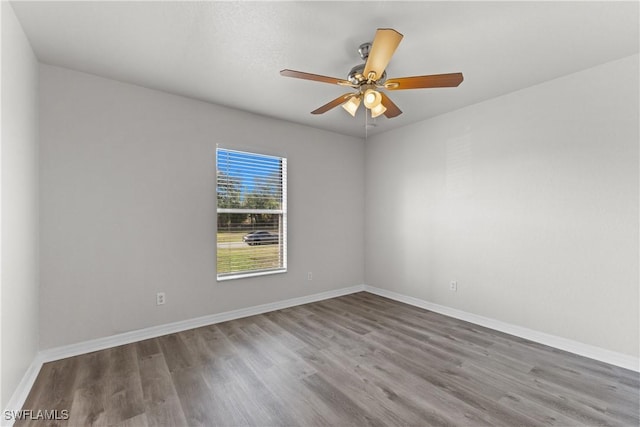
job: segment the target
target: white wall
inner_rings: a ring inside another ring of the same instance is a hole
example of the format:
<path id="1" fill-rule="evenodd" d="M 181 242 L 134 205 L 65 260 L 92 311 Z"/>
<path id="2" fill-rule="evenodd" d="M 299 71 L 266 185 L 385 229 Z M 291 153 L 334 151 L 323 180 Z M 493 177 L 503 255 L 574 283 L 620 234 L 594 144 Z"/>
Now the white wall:
<path id="1" fill-rule="evenodd" d="M 366 146 L 366 174 L 365 279 L 367 284 L 502 321 L 637 357 L 639 346 L 639 166 L 638 56 L 631 56 L 368 139 Z M 458 292 L 449 291 L 449 281 L 458 280 Z"/>
<path id="2" fill-rule="evenodd" d="M 362 140 L 280 121 L 48 65 L 40 65 L 41 201 L 41 345 L 43 349 L 196 317 L 361 284 L 364 278 L 363 231 L 364 144 Z M 216 283 L 215 204 L 215 145 L 288 156 L 289 273 Z M 166 291 L 167 305 L 157 307 L 154 302 L 157 291 Z M 307 281 L 307 271 L 313 271 L 313 281 Z"/>
<path id="3" fill-rule="evenodd" d="M 9 3 L 3 1 L 1 5 L 2 25 L 2 91 L 1 126 L 2 130 L 1 161 L 1 267 L 1 318 L 0 408 L 5 408 L 14 391 L 36 354 L 38 342 L 38 132 L 37 118 L 38 108 L 37 88 L 38 82 L 38 64 L 25 35 Z"/>

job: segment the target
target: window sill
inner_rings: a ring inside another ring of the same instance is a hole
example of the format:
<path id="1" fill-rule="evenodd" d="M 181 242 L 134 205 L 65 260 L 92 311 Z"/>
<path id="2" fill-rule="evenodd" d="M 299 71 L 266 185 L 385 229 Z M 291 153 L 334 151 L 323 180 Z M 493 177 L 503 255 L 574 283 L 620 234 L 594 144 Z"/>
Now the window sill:
<path id="1" fill-rule="evenodd" d="M 288 269 L 284 268 L 284 269 L 271 270 L 265 271 L 258 271 L 254 272 L 242 273 L 223 275 L 218 275 L 217 280 L 218 282 L 238 279 L 245 278 L 263 276 L 277 274 L 286 273 Z"/>

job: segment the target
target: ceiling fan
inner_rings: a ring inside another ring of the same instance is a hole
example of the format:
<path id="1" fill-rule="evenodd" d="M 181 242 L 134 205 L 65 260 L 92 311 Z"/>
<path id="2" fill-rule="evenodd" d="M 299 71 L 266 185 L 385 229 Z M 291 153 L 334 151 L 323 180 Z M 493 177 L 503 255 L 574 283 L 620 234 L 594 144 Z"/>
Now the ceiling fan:
<path id="1" fill-rule="evenodd" d="M 311 112 L 311 114 L 322 114 L 340 105 L 354 117 L 361 102 L 363 102 L 366 109 L 370 110 L 372 118 L 383 114 L 388 118 L 398 117 L 402 112 L 381 89 L 394 90 L 445 87 L 457 87 L 463 80 L 463 73 L 457 73 L 417 76 L 387 79 L 385 70 L 391 58 L 403 37 L 403 35 L 393 29 L 384 29 L 378 29 L 372 43 L 365 43 L 359 46 L 360 57 L 366 62 L 352 68 L 346 80 L 287 69 L 280 71 L 281 76 L 292 77 L 350 87 L 358 91 L 344 94 Z"/>

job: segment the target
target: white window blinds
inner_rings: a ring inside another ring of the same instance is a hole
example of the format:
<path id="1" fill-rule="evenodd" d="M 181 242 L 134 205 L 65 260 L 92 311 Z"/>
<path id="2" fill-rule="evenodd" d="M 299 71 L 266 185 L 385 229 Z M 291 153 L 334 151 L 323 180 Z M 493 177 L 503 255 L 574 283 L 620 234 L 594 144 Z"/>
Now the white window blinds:
<path id="1" fill-rule="evenodd" d="M 287 255 L 286 240 L 287 218 L 286 187 L 287 177 L 286 158 L 265 155 L 218 148 L 216 153 L 217 229 L 217 274 L 219 280 L 280 272 L 285 272 L 287 267 Z"/>

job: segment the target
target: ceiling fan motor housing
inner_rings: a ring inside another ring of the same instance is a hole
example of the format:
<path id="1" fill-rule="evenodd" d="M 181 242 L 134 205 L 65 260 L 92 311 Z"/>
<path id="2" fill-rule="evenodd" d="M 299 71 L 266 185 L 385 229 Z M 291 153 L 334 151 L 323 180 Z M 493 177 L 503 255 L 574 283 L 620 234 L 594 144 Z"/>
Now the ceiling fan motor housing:
<path id="1" fill-rule="evenodd" d="M 349 82 L 355 85 L 360 85 L 366 82 L 367 80 L 366 76 L 364 76 L 364 71 L 367 59 L 368 59 L 372 44 L 371 42 L 367 42 L 360 45 L 358 49 L 359 54 L 361 58 L 365 61 L 365 63 L 354 66 L 350 71 L 347 78 Z M 386 71 L 384 71 L 381 77 L 375 81 L 379 84 L 383 84 L 386 79 Z"/>
<path id="2" fill-rule="evenodd" d="M 367 78 L 363 75 L 365 64 L 360 64 L 353 67 L 349 73 L 347 78 L 349 82 L 355 85 L 359 85 L 363 84 L 367 82 Z M 387 75 L 385 70 L 379 79 L 375 80 L 377 84 L 383 84 L 386 79 Z"/>

